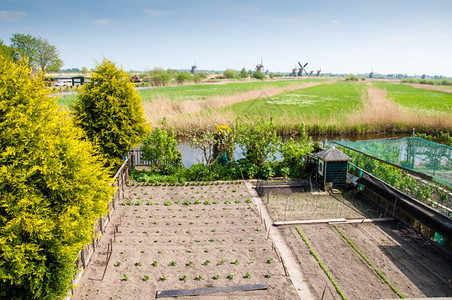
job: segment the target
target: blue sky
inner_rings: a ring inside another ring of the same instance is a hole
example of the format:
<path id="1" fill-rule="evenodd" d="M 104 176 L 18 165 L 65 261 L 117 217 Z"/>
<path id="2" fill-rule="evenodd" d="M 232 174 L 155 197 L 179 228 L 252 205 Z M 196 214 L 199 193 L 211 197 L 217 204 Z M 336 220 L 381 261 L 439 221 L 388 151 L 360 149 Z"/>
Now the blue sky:
<path id="1" fill-rule="evenodd" d="M 364 73 L 372 71 L 385 74 L 392 73 L 441 75 L 452 76 L 452 1 L 448 0 L 377 0 L 343 1 L 321 0 L 316 1 L 294 0 L 183 0 L 59 0 L 0 0 L 0 39 L 9 46 L 11 34 L 22 33 L 45 38 L 59 49 L 65 68 L 92 67 L 104 57 L 113 61 L 126 70 L 149 70 L 155 67 L 188 69 L 196 62 L 200 69 L 210 70 L 239 69 L 253 69 L 262 57 L 266 70 L 288 72 L 299 62 L 308 62 L 308 70 L 321 68 L 323 72 L 340 73 Z"/>

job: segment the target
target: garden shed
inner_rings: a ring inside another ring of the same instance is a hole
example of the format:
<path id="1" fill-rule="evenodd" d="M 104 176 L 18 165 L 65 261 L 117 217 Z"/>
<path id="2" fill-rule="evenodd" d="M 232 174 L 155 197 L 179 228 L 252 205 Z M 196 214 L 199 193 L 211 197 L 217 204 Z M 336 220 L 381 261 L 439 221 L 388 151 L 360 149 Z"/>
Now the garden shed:
<path id="1" fill-rule="evenodd" d="M 347 168 L 348 162 L 351 158 L 336 148 L 334 147 L 315 153 L 308 154 L 310 157 L 316 161 L 316 173 L 315 177 L 317 182 L 322 185 L 326 189 L 330 186 L 331 188 L 338 189 L 342 189 L 345 187 L 347 174 Z"/>

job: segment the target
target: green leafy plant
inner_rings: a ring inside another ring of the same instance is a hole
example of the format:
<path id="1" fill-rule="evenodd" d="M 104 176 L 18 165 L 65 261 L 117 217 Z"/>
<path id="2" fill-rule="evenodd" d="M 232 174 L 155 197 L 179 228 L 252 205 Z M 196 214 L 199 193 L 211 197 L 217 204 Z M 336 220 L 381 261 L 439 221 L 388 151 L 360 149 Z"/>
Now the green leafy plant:
<path id="1" fill-rule="evenodd" d="M 199 281 L 204 279 L 204 276 L 202 275 L 197 275 L 195 279 Z"/>
<path id="2" fill-rule="evenodd" d="M 273 258 L 269 258 L 267 261 L 268 264 L 270 264 L 274 262 L 274 259 Z"/>
<path id="3" fill-rule="evenodd" d="M 248 271 L 244 276 L 244 278 L 248 278 L 247 279 L 251 278 L 251 275 Z"/>
<path id="4" fill-rule="evenodd" d="M 155 268 L 158 264 L 158 261 L 154 260 L 152 263 L 152 264 Z"/>
<path id="5" fill-rule="evenodd" d="M 126 281 L 128 281 L 129 277 L 127 274 L 124 274 L 123 276 L 123 280 Z"/>
<path id="6" fill-rule="evenodd" d="M 135 263 L 135 266 L 141 266 L 142 265 L 141 261 L 139 261 Z"/>
<path id="7" fill-rule="evenodd" d="M 177 261 L 174 260 L 170 262 L 170 265 L 173 266 L 177 265 Z"/>
<path id="8" fill-rule="evenodd" d="M 99 151 L 101 147 L 94 146 L 86 136 L 82 129 L 74 125 L 73 119 L 65 109 L 62 110 L 46 88 L 41 73 L 32 71 L 25 59 L 14 62 L 5 58 L 0 50 L 0 153 L 0 197 L 1 201 L 0 218 L 0 298 L 9 299 L 26 299 L 64 298 L 76 271 L 74 264 L 83 245 L 89 244 L 93 237 L 91 233 L 97 219 L 108 213 L 108 204 L 112 197 L 114 190 L 111 184 L 111 173 L 115 171 L 106 169 L 107 161 Z"/>
<path id="9" fill-rule="evenodd" d="M 217 280 L 221 277 L 220 276 L 219 274 L 215 274 L 213 277 L 213 279 Z"/>
<path id="10" fill-rule="evenodd" d="M 168 279 L 168 276 L 166 275 L 162 275 L 160 278 L 161 281 L 164 281 Z"/>
<path id="11" fill-rule="evenodd" d="M 204 265 L 208 266 L 206 265 L 210 264 L 210 260 L 205 260 L 204 263 Z"/>
<path id="12" fill-rule="evenodd" d="M 114 266 L 118 267 L 122 264 L 121 263 L 120 261 L 117 261 Z"/>
<path id="13" fill-rule="evenodd" d="M 171 206 L 172 204 L 172 202 L 170 201 L 165 201 L 164 205 L 167 206 Z"/>
<path id="14" fill-rule="evenodd" d="M 232 273 L 229 273 L 228 278 L 229 279 L 231 280 L 235 278 L 236 274 Z"/>
<path id="15" fill-rule="evenodd" d="M 223 265 L 225 261 L 222 259 L 218 261 L 217 265 Z"/>
<path id="16" fill-rule="evenodd" d="M 186 282 L 187 281 L 189 277 L 186 275 L 181 275 L 179 279 L 182 281 Z"/>
<path id="17" fill-rule="evenodd" d="M 101 63 L 96 66 L 90 76 L 90 81 L 85 84 L 78 95 L 79 101 L 74 104 L 73 109 L 76 124 L 85 131 L 89 140 L 96 143 L 109 161 L 109 165 L 117 167 L 121 164 L 123 156 L 128 152 L 130 148 L 141 143 L 148 129 L 146 122 L 143 108 L 141 104 L 141 98 L 130 81 L 126 72 L 116 67 L 114 63 L 105 59 Z"/>
<path id="18" fill-rule="evenodd" d="M 143 277 L 143 281 L 148 281 L 149 280 L 149 276 L 148 275 L 144 275 Z"/>
<path id="19" fill-rule="evenodd" d="M 172 174 L 176 172 L 176 170 L 182 167 L 182 158 L 181 153 L 177 146 L 178 142 L 172 127 L 168 131 L 163 128 L 155 127 L 144 140 L 141 149 L 143 159 L 150 162 L 160 170 L 162 174 Z M 163 122 L 165 126 L 165 121 L 163 121 Z"/>

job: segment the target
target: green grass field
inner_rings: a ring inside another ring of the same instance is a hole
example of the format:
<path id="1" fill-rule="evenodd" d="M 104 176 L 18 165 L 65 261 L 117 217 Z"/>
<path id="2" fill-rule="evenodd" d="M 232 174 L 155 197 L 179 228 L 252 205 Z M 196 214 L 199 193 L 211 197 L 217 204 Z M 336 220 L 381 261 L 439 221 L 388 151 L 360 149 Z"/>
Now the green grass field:
<path id="1" fill-rule="evenodd" d="M 291 85 L 297 85 L 309 82 L 320 82 L 328 80 L 330 78 L 312 78 L 314 79 L 290 80 L 264 81 L 243 82 L 219 84 L 195 84 L 180 86 L 159 87 L 139 90 L 138 91 L 143 101 L 152 101 L 153 98 L 157 97 L 169 99 L 173 101 L 200 100 L 204 100 L 209 97 L 214 96 L 223 96 L 236 94 L 253 90 L 263 89 L 267 87 L 278 87 L 282 88 Z M 78 97 L 74 94 L 63 96 L 58 98 L 58 103 L 63 106 L 68 106 Z"/>
<path id="2" fill-rule="evenodd" d="M 252 100 L 235 104 L 229 107 L 222 109 L 224 113 L 232 113 L 238 116 L 246 114 L 255 117 L 272 117 L 275 123 L 295 121 L 297 122 L 306 121 L 328 121 L 334 119 L 340 123 L 341 119 L 346 120 L 349 114 L 362 108 L 362 103 L 361 96 L 365 84 L 352 82 L 337 82 L 333 84 L 320 85 L 299 90 L 287 92 L 271 97 Z"/>
<path id="3" fill-rule="evenodd" d="M 412 87 L 407 85 L 385 82 L 373 82 L 374 86 L 381 89 L 386 89 L 388 93 L 387 97 L 393 99 L 397 103 L 403 106 L 415 109 L 422 109 L 427 110 L 440 111 L 448 113 L 452 113 L 452 94 L 446 92 L 426 90 Z"/>
<path id="4" fill-rule="evenodd" d="M 315 79 L 291 80 L 266 81 L 244 82 L 217 84 L 200 84 L 179 86 L 161 87 L 140 90 L 139 92 L 144 102 L 145 101 L 152 101 L 152 97 L 163 97 L 175 101 L 198 100 L 204 100 L 211 96 L 223 96 L 236 94 L 253 90 L 262 89 L 268 87 L 278 87 L 282 88 L 291 85 L 302 84 L 308 82 L 320 82 L 328 80 L 327 78 L 319 78 Z"/>

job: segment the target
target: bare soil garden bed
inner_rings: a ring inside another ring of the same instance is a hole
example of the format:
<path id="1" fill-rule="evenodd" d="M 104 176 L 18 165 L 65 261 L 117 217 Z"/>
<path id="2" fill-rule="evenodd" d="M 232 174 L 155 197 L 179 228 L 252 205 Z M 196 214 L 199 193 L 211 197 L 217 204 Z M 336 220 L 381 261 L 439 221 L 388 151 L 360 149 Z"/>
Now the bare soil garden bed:
<path id="1" fill-rule="evenodd" d="M 154 297 L 157 290 L 178 289 L 186 289 L 268 283 L 268 290 L 215 294 L 215 299 L 297 299 L 296 291 L 288 279 L 271 241 L 267 239 L 267 234 L 255 205 L 249 200 L 250 196 L 243 182 L 216 182 L 205 185 L 189 186 L 147 186 L 135 185 L 127 188 L 125 201 L 116 211 L 95 253 L 76 290 L 74 299 L 149 299 Z M 106 268 L 108 243 L 114 239 L 111 258 Z M 212 295 L 196 297 L 200 299 L 212 299 Z M 118 232 L 114 233 L 117 224 Z M 105 277 L 102 279 L 106 267 Z"/>
<path id="2" fill-rule="evenodd" d="M 434 297 L 445 296 L 447 291 L 447 281 L 452 278 L 452 256 L 395 221 L 389 222 L 353 224 L 317 224 L 297 225 L 322 263 L 329 272 L 339 288 L 348 299 L 399 298 L 394 290 L 406 297 Z M 272 216 L 275 221 L 292 220 L 347 218 L 347 219 L 384 217 L 385 213 L 370 203 L 353 196 L 345 198 L 340 195 L 312 195 L 308 193 L 287 195 L 271 195 L 264 199 Z M 307 281 L 313 295 L 320 299 L 324 294 L 324 299 L 340 299 L 341 297 L 310 251 L 293 224 L 292 226 L 277 227 L 292 250 Z M 344 236 L 371 262 L 372 266 L 354 249 Z M 385 282 L 376 270 L 383 275 L 393 288 Z M 387 211 L 386 216 L 391 214 Z"/>

